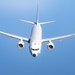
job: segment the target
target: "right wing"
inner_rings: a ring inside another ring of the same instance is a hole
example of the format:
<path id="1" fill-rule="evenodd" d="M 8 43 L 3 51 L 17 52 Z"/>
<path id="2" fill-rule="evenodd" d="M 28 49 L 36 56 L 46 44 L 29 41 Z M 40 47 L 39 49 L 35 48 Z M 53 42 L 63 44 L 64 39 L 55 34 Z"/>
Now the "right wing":
<path id="1" fill-rule="evenodd" d="M 29 42 L 29 39 L 27 38 L 22 37 L 14 35 L 7 33 L 0 31 L 0 34 L 2 34 L 10 37 L 13 38 L 20 40 L 22 40 L 28 42 Z"/>
<path id="2" fill-rule="evenodd" d="M 43 39 L 42 42 L 48 42 L 52 41 L 59 40 L 66 38 L 73 36 L 75 36 L 75 32 L 74 34 L 71 34 L 62 36 L 51 38 Z"/>

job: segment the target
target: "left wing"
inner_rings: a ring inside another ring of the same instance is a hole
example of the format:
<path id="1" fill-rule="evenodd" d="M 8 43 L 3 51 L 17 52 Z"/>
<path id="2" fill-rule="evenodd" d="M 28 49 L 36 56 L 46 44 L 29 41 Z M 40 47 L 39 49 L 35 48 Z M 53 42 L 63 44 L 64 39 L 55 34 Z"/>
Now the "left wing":
<path id="1" fill-rule="evenodd" d="M 60 40 L 66 38 L 73 36 L 75 36 L 75 32 L 74 34 L 71 34 L 63 36 L 56 37 L 52 38 L 42 39 L 42 43 L 45 42 L 53 41 L 58 40 Z"/>
<path id="2" fill-rule="evenodd" d="M 14 35 L 7 33 L 0 31 L 0 34 L 2 34 L 10 37 L 13 38 L 20 40 L 22 40 L 28 42 L 29 40 L 30 39 L 26 38 Z"/>

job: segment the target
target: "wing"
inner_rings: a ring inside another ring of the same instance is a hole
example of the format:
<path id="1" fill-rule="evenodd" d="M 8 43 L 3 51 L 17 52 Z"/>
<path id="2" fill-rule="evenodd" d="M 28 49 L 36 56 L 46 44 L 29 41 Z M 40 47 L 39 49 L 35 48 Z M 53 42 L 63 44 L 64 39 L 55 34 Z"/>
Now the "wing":
<path id="1" fill-rule="evenodd" d="M 42 42 L 47 42 L 51 41 L 60 40 L 66 38 L 73 36 L 75 36 L 75 32 L 74 34 L 70 34 L 68 35 L 62 36 L 51 38 L 43 39 Z"/>
<path id="2" fill-rule="evenodd" d="M 28 42 L 29 40 L 30 39 L 26 38 L 14 35 L 7 33 L 0 31 L 0 34 L 2 34 L 10 37 L 13 38 L 20 40 L 22 40 Z"/>

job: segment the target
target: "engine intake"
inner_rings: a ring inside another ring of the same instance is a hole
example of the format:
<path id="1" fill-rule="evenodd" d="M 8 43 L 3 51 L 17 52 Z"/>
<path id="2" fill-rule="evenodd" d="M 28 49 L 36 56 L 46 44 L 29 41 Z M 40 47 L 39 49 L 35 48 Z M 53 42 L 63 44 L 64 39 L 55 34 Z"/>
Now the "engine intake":
<path id="1" fill-rule="evenodd" d="M 53 45 L 49 45 L 49 48 L 53 49 Z"/>
<path id="2" fill-rule="evenodd" d="M 52 50 L 54 47 L 54 45 L 51 41 L 47 44 L 48 50 Z"/>
<path id="3" fill-rule="evenodd" d="M 18 44 L 18 48 L 24 48 L 24 42 L 21 40 Z"/>

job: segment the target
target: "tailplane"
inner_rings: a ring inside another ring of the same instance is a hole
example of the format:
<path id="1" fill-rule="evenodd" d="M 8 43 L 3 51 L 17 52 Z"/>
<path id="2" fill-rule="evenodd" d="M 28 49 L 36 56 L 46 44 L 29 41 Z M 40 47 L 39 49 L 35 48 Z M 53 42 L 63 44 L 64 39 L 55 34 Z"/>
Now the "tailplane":
<path id="1" fill-rule="evenodd" d="M 36 23 L 29 21 L 20 19 L 20 21 L 25 22 L 31 24 L 35 25 L 34 24 Z"/>
<path id="2" fill-rule="evenodd" d="M 50 21 L 46 22 L 41 22 L 40 25 L 51 23 L 56 22 L 54 21 Z"/>
<path id="3" fill-rule="evenodd" d="M 36 22 L 33 22 L 25 20 L 20 19 L 20 21 L 28 23 L 33 25 L 36 24 L 37 26 L 38 22 L 40 25 L 51 23 L 55 22 L 56 21 L 52 21 L 44 22 L 39 23 L 39 11 L 38 8 L 39 4 L 38 2 L 37 7 L 36 18 Z"/>

